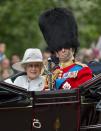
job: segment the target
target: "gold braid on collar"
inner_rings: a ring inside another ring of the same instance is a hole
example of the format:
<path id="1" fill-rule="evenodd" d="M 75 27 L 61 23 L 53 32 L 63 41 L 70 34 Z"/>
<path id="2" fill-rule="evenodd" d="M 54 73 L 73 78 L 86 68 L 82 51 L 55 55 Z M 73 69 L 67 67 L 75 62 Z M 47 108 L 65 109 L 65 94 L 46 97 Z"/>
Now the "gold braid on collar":
<path id="1" fill-rule="evenodd" d="M 70 66 L 75 63 L 73 61 L 73 60 L 70 61 L 62 63 L 60 63 L 60 67 L 63 68 Z"/>

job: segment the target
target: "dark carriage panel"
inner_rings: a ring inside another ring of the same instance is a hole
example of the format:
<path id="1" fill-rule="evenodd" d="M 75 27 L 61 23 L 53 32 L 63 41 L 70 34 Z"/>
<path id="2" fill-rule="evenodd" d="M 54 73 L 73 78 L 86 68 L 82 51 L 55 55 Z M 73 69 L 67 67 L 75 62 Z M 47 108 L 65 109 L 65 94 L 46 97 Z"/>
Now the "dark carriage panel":
<path id="1" fill-rule="evenodd" d="M 15 107 L 12 107 L 8 108 L 1 108 L 0 111 L 0 131 L 31 131 L 32 114 L 32 107 L 18 107 L 20 108 Z"/>
<path id="2" fill-rule="evenodd" d="M 81 116 L 80 127 L 81 125 L 80 131 L 101 131 L 101 112 L 96 110 L 96 104 L 98 103 L 82 103 L 81 106 L 81 114 L 80 112 Z"/>
<path id="3" fill-rule="evenodd" d="M 100 104 L 97 104 L 100 102 L 101 98 L 101 74 L 98 75 L 94 77 L 89 81 L 85 83 L 80 87 L 81 101 L 81 114 L 80 112 L 81 116 L 80 124 L 81 128 L 80 126 L 80 131 L 101 131 L 101 108 Z"/>
<path id="4" fill-rule="evenodd" d="M 100 74 L 95 77 L 89 81 L 83 84 L 79 89 L 73 90 L 44 91 L 40 92 L 28 92 L 25 90 L 10 84 L 8 84 L 4 82 L 0 82 L 0 124 L 0 131 L 9 131 L 7 130 L 14 131 L 38 131 L 36 130 L 43 131 L 101 131 L 101 102 L 97 108 L 96 109 L 97 102 L 98 104 L 101 99 L 101 74 Z"/>
<path id="5" fill-rule="evenodd" d="M 32 108 L 28 93 L 24 90 L 14 86 L 6 83 L 0 82 L 0 131 L 31 131 L 32 115 Z"/>
<path id="6" fill-rule="evenodd" d="M 1 109 L 3 107 L 18 107 L 29 106 L 30 105 L 30 101 L 28 93 L 26 90 L 16 86 L 3 82 L 0 82 L 0 105 Z"/>
<path id="7" fill-rule="evenodd" d="M 33 131 L 57 131 L 55 130 L 60 131 L 79 131 L 79 130 L 80 106 L 79 94 L 79 90 L 75 90 L 63 91 L 59 90 L 61 91 L 57 91 L 41 92 L 36 92 L 34 95 L 34 100 L 33 107 L 34 105 L 33 116 L 33 121 L 32 128 L 33 126 Z"/>

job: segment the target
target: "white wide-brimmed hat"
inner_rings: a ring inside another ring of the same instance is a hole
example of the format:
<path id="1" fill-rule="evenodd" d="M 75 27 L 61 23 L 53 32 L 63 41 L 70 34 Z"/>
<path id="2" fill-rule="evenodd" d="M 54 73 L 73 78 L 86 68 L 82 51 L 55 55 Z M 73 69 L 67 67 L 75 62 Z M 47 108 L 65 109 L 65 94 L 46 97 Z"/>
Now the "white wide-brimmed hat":
<path id="1" fill-rule="evenodd" d="M 21 71 L 25 71 L 24 67 L 22 66 L 25 64 L 33 62 L 38 62 L 43 63 L 43 59 L 42 54 L 40 50 L 41 49 L 34 48 L 30 48 L 26 50 L 23 57 L 22 61 L 14 64 L 11 66 L 16 70 Z"/>

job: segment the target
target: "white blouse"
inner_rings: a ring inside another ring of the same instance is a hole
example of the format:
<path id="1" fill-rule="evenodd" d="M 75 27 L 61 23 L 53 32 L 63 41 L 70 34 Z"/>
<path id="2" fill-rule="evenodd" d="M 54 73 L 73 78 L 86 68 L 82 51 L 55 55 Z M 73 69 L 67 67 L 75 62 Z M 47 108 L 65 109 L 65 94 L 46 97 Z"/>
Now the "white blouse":
<path id="1" fill-rule="evenodd" d="M 39 76 L 39 77 L 33 80 L 28 79 L 27 75 L 24 75 L 17 77 L 14 82 L 14 85 L 19 86 L 23 88 L 27 89 L 27 91 L 42 91 L 44 88 L 45 82 L 45 78 L 43 76 Z"/>

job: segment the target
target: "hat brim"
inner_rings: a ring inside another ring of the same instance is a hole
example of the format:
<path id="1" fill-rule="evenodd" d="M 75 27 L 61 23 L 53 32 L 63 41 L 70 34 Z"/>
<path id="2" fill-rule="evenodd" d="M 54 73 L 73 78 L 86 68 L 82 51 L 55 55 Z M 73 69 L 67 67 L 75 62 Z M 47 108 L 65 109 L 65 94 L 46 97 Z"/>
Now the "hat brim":
<path id="1" fill-rule="evenodd" d="M 36 60 L 38 61 L 30 61 L 22 62 L 18 62 L 12 65 L 12 68 L 18 71 L 25 72 L 25 70 L 23 66 L 25 64 L 34 62 L 33 63 L 39 62 L 37 63 L 43 63 L 43 61 Z"/>

